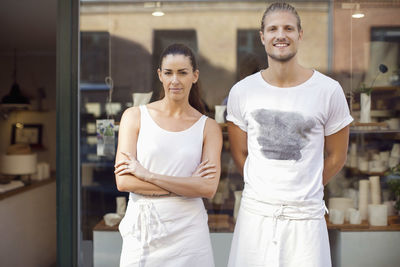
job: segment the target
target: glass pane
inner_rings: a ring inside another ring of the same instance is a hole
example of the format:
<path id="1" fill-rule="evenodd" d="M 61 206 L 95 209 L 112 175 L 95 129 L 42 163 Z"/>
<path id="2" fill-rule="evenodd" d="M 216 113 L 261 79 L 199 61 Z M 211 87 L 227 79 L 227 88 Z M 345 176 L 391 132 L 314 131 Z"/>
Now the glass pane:
<path id="1" fill-rule="evenodd" d="M 121 240 L 116 226 L 106 226 L 103 217 L 106 213 L 117 213 L 117 197 L 123 197 L 127 200 L 128 194 L 119 192 L 116 187 L 113 171 L 115 147 L 118 141 L 118 123 L 124 110 L 129 107 L 157 100 L 160 96 L 161 88 L 156 71 L 161 50 L 173 42 L 185 43 L 197 54 L 200 72 L 201 95 L 206 107 L 206 116 L 216 118 L 216 110 L 226 103 L 230 88 L 239 80 L 268 66 L 268 60 L 259 38 L 260 21 L 267 4 L 261 1 L 162 1 L 159 7 L 156 2 L 141 1 L 81 1 L 80 27 L 81 31 L 80 107 L 81 161 L 82 180 L 81 193 L 81 222 L 83 257 L 86 266 L 95 265 L 114 265 L 119 258 Z M 371 124 L 355 124 L 351 129 L 348 162 L 343 170 L 326 189 L 325 198 L 328 203 L 330 197 L 351 197 L 356 204 L 359 180 L 376 174 L 385 177 L 385 172 L 391 167 L 398 166 L 399 124 L 399 26 L 399 4 L 392 1 L 359 1 L 359 5 L 342 1 L 294 1 L 302 22 L 304 34 L 298 53 L 298 60 L 301 65 L 317 70 L 339 81 L 345 92 L 355 122 L 359 123 L 361 105 L 359 90 L 363 84 L 373 88 L 371 108 Z M 243 179 L 237 170 L 229 151 L 230 146 L 223 114 L 217 118 L 223 130 L 222 172 L 217 192 L 213 199 L 203 199 L 208 213 L 211 235 L 233 232 L 241 193 L 244 187 Z M 386 182 L 386 178 L 381 178 L 382 201 L 393 199 Z M 389 150 L 389 159 L 381 163 L 376 163 L 378 155 L 386 158 Z M 352 18 L 353 13 L 364 11 L 364 18 Z M 380 73 L 379 64 L 386 64 L 388 72 Z M 162 10 L 164 16 L 156 17 L 151 13 Z M 112 237 L 103 237 L 101 233 L 113 233 Z M 229 252 L 229 241 L 224 249 Z"/>
<path id="2" fill-rule="evenodd" d="M 352 115 L 355 121 L 351 128 L 347 161 L 343 169 L 328 186 L 325 194 L 327 199 L 336 197 L 352 199 L 354 207 L 361 213 L 362 221 L 361 225 L 368 226 L 375 225 L 370 220 L 368 208 L 369 204 L 384 204 L 388 206 L 388 216 L 385 224 L 391 225 L 390 216 L 396 212 L 394 208 L 394 200 L 399 198 L 393 193 L 398 186 L 399 150 L 399 117 L 400 113 L 399 104 L 400 80 L 399 76 L 400 58 L 400 20 L 398 14 L 400 7 L 398 3 L 386 1 L 360 1 L 353 3 L 338 1 L 334 5 L 333 15 L 334 29 L 333 77 L 340 82 L 348 98 Z M 371 191 L 366 192 L 361 185 L 369 180 L 371 185 Z M 361 200 L 358 195 L 369 194 L 369 200 Z M 342 228 L 350 227 L 346 223 L 351 219 L 347 217 Z"/>

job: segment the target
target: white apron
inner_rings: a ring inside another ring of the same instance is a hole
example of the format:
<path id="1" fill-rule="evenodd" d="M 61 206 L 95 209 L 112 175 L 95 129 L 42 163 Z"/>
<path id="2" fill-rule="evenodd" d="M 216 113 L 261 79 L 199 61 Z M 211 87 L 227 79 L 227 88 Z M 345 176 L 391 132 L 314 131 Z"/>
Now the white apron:
<path id="1" fill-rule="evenodd" d="M 228 266 L 233 267 L 267 266 L 270 267 L 330 267 L 331 265 L 329 242 L 326 224 L 324 217 L 326 208 L 324 202 L 318 203 L 298 203 L 273 204 L 258 201 L 245 196 L 242 200 L 236 225 L 232 244 Z"/>
<path id="2" fill-rule="evenodd" d="M 207 221 L 208 217 L 201 198 L 167 197 L 152 198 L 131 194 L 127 209 L 125 216 L 121 222 L 119 228 L 123 241 L 120 263 L 121 267 L 145 266 L 182 267 L 203 267 L 214 266 L 213 257 Z"/>

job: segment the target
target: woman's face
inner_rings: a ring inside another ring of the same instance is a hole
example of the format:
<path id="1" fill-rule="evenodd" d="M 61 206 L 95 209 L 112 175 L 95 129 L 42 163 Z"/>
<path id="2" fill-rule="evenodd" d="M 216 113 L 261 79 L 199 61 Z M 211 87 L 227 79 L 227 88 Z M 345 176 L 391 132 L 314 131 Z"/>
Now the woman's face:
<path id="1" fill-rule="evenodd" d="M 175 55 L 169 54 L 163 58 L 161 67 L 158 71 L 159 78 L 163 85 L 165 96 L 172 99 L 177 101 L 186 99 L 188 101 L 190 90 L 193 84 L 197 82 L 199 75 L 199 71 L 197 70 L 193 71 L 193 68 L 189 57 L 179 54 Z"/>

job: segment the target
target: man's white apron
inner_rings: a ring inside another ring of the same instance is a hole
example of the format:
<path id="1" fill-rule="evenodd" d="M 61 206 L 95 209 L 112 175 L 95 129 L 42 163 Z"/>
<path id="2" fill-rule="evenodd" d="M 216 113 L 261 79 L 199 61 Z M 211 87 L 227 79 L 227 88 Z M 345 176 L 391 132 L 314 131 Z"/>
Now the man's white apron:
<path id="1" fill-rule="evenodd" d="M 269 203 L 259 201 L 247 196 L 243 196 L 234 234 L 228 267 L 258 266 L 279 267 L 330 267 L 331 265 L 329 242 L 325 219 L 324 216 L 326 209 L 324 202 L 291 202 L 281 204 Z"/>

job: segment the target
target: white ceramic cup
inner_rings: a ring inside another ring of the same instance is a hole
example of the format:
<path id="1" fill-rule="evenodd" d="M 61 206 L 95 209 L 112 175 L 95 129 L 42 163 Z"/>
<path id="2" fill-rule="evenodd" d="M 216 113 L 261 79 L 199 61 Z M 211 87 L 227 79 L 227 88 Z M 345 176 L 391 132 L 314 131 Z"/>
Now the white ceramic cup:
<path id="1" fill-rule="evenodd" d="M 329 221 L 333 224 L 343 224 L 344 222 L 344 212 L 339 210 L 334 209 L 330 209 L 329 212 Z"/>
<path id="2" fill-rule="evenodd" d="M 359 211 L 354 209 L 349 211 L 349 220 L 350 224 L 361 224 L 362 220 L 361 219 L 361 215 Z"/>

